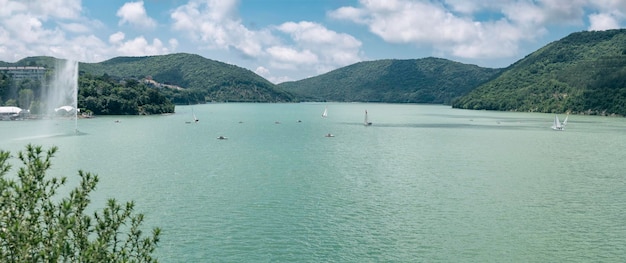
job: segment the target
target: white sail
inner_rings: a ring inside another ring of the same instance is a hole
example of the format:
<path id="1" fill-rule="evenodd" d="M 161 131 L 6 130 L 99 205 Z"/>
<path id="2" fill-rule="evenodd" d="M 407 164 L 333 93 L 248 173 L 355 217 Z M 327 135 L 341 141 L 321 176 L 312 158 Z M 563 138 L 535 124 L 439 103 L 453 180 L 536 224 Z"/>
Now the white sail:
<path id="1" fill-rule="evenodd" d="M 567 115 L 565 119 L 562 123 L 562 125 L 564 128 L 567 124 L 568 119 L 569 115 Z"/>
<path id="2" fill-rule="evenodd" d="M 368 126 L 372 124 L 372 123 L 368 121 L 368 115 L 367 110 L 365 110 L 364 123 L 364 125 Z"/>
<path id="3" fill-rule="evenodd" d="M 198 122 L 199 121 L 195 114 L 194 110 L 193 112 L 193 107 L 192 109 L 192 113 L 194 120 L 194 122 Z"/>
<path id="4" fill-rule="evenodd" d="M 322 112 L 322 117 L 325 118 L 328 116 L 328 112 L 326 107 L 323 113 Z"/>
<path id="5" fill-rule="evenodd" d="M 555 114 L 555 116 L 553 124 L 551 128 L 554 130 L 558 130 L 559 131 L 564 130 L 564 128 L 560 121 L 558 117 L 559 116 Z"/>

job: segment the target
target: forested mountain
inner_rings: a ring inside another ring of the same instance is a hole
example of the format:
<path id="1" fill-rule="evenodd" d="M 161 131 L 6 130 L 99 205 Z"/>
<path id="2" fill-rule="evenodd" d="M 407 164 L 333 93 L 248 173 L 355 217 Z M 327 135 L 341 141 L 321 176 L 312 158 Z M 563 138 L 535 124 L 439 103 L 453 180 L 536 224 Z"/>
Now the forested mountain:
<path id="1" fill-rule="evenodd" d="M 392 59 L 362 62 L 334 70 L 325 74 L 298 81 L 282 83 L 279 86 L 300 96 L 313 100 L 343 101 L 350 102 L 377 102 L 400 103 L 429 103 L 448 104 L 453 99 L 469 93 L 474 88 L 492 78 L 499 73 L 500 69 L 483 68 L 473 65 L 469 65 L 438 58 L 426 58 L 422 59 L 396 60 Z"/>
<path id="2" fill-rule="evenodd" d="M 107 76 L 96 77 L 89 75 L 84 75 L 79 77 L 78 107 L 85 112 L 90 112 L 99 115 L 145 115 L 169 113 L 173 113 L 175 109 L 174 104 L 158 89 L 153 88 L 136 80 L 131 79 L 121 82 L 105 77 Z"/>
<path id="3" fill-rule="evenodd" d="M 107 75 L 123 79 L 130 78 L 141 80 L 149 76 L 153 80 L 159 83 L 177 86 L 183 89 L 163 89 L 176 104 L 183 104 L 209 101 L 254 102 L 288 102 L 294 99 L 292 95 L 282 90 L 270 82 L 247 69 L 236 66 L 204 58 L 198 55 L 179 53 L 167 55 L 139 57 L 118 57 L 99 63 L 80 63 L 80 71 L 90 75 L 101 76 Z"/>
<path id="4" fill-rule="evenodd" d="M 508 67 L 504 72 L 495 79 L 479 87 L 466 96 L 454 102 L 452 107 L 471 109 L 503 110 L 510 111 L 554 112 L 558 113 L 565 112 L 608 115 L 615 114 L 626 116 L 626 29 L 616 30 L 585 32 L 574 33 L 560 40 L 549 44 Z"/>

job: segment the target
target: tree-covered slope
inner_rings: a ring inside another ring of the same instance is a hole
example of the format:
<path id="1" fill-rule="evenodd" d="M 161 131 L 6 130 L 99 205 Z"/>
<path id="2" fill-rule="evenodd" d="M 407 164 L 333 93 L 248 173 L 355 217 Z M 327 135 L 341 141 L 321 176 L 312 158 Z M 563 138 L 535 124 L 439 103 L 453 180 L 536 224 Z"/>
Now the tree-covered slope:
<path id="1" fill-rule="evenodd" d="M 332 71 L 322 75 L 298 81 L 282 83 L 279 86 L 300 96 L 314 100 L 376 102 L 403 103 L 450 103 L 452 99 L 465 95 L 480 84 L 490 79 L 501 71 L 497 69 L 483 68 L 473 65 L 469 65 L 438 58 L 426 58 L 422 59 L 398 60 L 382 60 L 361 62 Z"/>
<path id="2" fill-rule="evenodd" d="M 613 114 L 626 115 L 626 29 L 617 30 L 584 32 L 574 33 L 558 41 L 549 44 L 508 67 L 499 77 L 479 87 L 466 96 L 454 102 L 452 107 L 471 109 L 506 110 L 506 111 L 565 112 L 608 115 Z"/>
<path id="3" fill-rule="evenodd" d="M 292 95 L 284 91 L 265 79 L 246 69 L 236 66 L 204 58 L 198 55 L 180 53 L 167 55 L 139 57 L 119 57 L 98 63 L 80 63 L 80 71 L 97 76 L 108 75 L 123 79 L 127 78 L 142 79 L 149 76 L 154 80 L 161 83 L 179 86 L 186 90 L 202 94 L 206 101 L 270 102 L 286 102 L 294 100 Z M 174 102 L 180 103 L 186 95 L 172 94 Z"/>

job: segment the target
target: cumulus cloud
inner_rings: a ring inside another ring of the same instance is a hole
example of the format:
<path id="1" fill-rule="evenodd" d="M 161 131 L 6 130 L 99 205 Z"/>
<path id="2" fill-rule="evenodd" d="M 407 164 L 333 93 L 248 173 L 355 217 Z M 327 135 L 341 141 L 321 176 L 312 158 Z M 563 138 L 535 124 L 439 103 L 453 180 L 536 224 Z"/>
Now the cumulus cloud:
<path id="1" fill-rule="evenodd" d="M 125 34 L 123 32 L 119 32 L 119 31 L 109 36 L 109 42 L 113 44 L 118 44 L 122 42 L 125 37 Z"/>
<path id="2" fill-rule="evenodd" d="M 174 51 L 175 51 L 179 45 L 179 43 L 177 39 L 173 38 L 171 38 L 168 42 L 173 52 Z"/>
<path id="3" fill-rule="evenodd" d="M 70 49 L 82 46 L 78 41 L 88 41 L 90 37 L 81 37 L 75 34 L 89 34 L 90 30 L 88 21 L 81 16 L 82 8 L 79 0 L 31 0 L 27 1 L 7 0 L 2 0 L 0 12 L 0 60 L 13 61 L 29 56 L 47 55 L 72 59 L 82 57 Z"/>
<path id="4" fill-rule="evenodd" d="M 415 0 L 361 0 L 357 6 L 345 6 L 329 12 L 328 16 L 334 19 L 345 20 L 364 25 L 374 34 L 389 43 L 412 44 L 419 46 L 428 45 L 442 54 L 463 58 L 495 58 L 510 57 L 517 54 L 521 44 L 531 42 L 545 35 L 551 26 L 568 25 L 582 25 L 585 20 L 585 10 L 592 8 L 598 9 L 610 6 L 614 11 L 610 14 L 604 13 L 589 17 L 591 28 L 615 28 L 619 26 L 619 21 L 624 19 L 622 11 L 626 10 L 626 1 L 604 0 L 595 1 L 587 0 L 545 0 L 529 1 L 507 0 L 445 0 L 437 1 Z"/>
<path id="5" fill-rule="evenodd" d="M 512 26 L 511 22 L 503 19 L 483 22 L 474 20 L 469 16 L 460 16 L 449 10 L 444 5 L 423 1 L 417 1 L 397 0 L 388 2 L 371 0 L 373 1 L 361 1 L 361 7 L 356 10 L 352 8 L 341 8 L 329 13 L 330 17 L 337 19 L 347 19 L 353 22 L 366 25 L 371 32 L 388 42 L 401 44 L 412 43 L 418 45 L 428 44 L 443 52 L 466 58 L 508 56 L 513 55 L 517 50 L 519 40 L 529 36 L 520 29 Z M 473 12 L 479 5 L 473 5 L 466 3 L 460 6 L 460 2 L 454 2 L 456 10 L 460 10 L 464 12 Z M 520 18 L 534 21 L 542 18 Z M 534 12 L 524 12 L 530 14 Z"/>
<path id="6" fill-rule="evenodd" d="M 128 24 L 142 28 L 151 29 L 157 26 L 156 21 L 148 16 L 146 11 L 144 7 L 144 1 L 140 1 L 136 2 L 132 2 L 126 3 L 117 11 L 116 15 L 121 18 L 118 25 Z"/>
<path id="7" fill-rule="evenodd" d="M 300 67 L 306 65 L 315 65 L 316 73 L 324 73 L 330 70 L 357 62 L 363 59 L 360 50 L 362 43 L 351 35 L 336 32 L 328 29 L 322 25 L 314 22 L 303 21 L 298 23 L 292 22 L 287 22 L 275 27 L 280 31 L 289 35 L 293 42 L 293 46 L 274 46 L 267 49 L 273 64 L 279 67 L 285 67 L 285 65 L 290 65 L 294 67 Z"/>
<path id="8" fill-rule="evenodd" d="M 174 30 L 183 32 L 199 43 L 207 48 L 214 49 L 232 49 L 247 57 L 257 57 L 263 54 L 263 46 L 277 41 L 267 30 L 251 30 L 244 26 L 236 14 L 237 1 L 231 0 L 219 0 L 197 1 L 192 1 L 177 8 L 171 13 L 171 17 L 174 22 L 172 26 Z"/>
<path id="9" fill-rule="evenodd" d="M 262 66 L 260 66 L 256 68 L 254 72 L 259 75 L 262 76 L 266 76 L 270 74 L 270 71 L 266 68 Z"/>
<path id="10" fill-rule="evenodd" d="M 151 44 L 142 36 L 140 36 L 128 41 L 121 43 L 115 47 L 116 50 L 119 55 L 129 56 L 146 55 L 159 55 L 168 53 L 168 50 L 159 39 L 153 39 Z"/>
<path id="11" fill-rule="evenodd" d="M 325 71 L 350 64 L 361 60 L 360 53 L 361 42 L 349 35 L 330 30 L 320 24 L 312 22 L 286 22 L 280 25 L 256 30 L 244 26 L 236 11 L 237 1 L 210 0 L 206 1 L 191 1 L 175 9 L 171 14 L 174 30 L 184 32 L 194 41 L 210 49 L 219 49 L 237 52 L 244 57 L 257 60 L 269 60 L 265 67 L 289 70 L 313 69 L 318 72 Z"/>
<path id="12" fill-rule="evenodd" d="M 297 50 L 293 48 L 282 46 L 274 46 L 268 48 L 267 51 L 269 55 L 274 62 L 276 66 L 280 67 L 285 69 L 294 67 L 298 65 L 309 64 L 315 64 L 318 60 L 317 56 L 309 50 Z"/>
<path id="13" fill-rule="evenodd" d="M 613 15 L 604 13 L 602 14 L 593 14 L 589 15 L 589 19 L 590 23 L 589 30 L 602 30 L 615 29 L 619 28 L 619 23 L 618 21 Z"/>
<path id="14" fill-rule="evenodd" d="M 120 55 L 130 55 L 134 56 L 164 54 L 175 48 L 178 43 L 172 38 L 167 47 L 158 39 L 148 40 L 142 36 L 130 38 L 123 32 L 108 34 L 108 41 L 103 41 L 102 38 L 107 39 L 106 35 L 99 37 L 98 34 L 106 28 L 101 22 L 84 16 L 80 0 L 0 0 L 0 55 L 0 60 L 12 62 L 30 56 L 39 56 L 43 55 L 89 62 L 96 62 Z M 157 24 L 147 16 L 142 2 L 135 2 L 120 8 L 117 12 L 125 23 L 150 27 Z"/>
<path id="15" fill-rule="evenodd" d="M 59 26 L 65 31 L 71 32 L 74 33 L 87 33 L 91 31 L 91 28 L 88 26 L 82 23 L 59 23 Z"/>

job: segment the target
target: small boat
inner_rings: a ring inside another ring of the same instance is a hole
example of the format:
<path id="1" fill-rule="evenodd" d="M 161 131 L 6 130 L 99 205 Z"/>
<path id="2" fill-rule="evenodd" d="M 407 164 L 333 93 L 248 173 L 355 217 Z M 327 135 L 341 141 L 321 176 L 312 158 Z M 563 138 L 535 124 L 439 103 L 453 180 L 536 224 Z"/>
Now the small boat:
<path id="1" fill-rule="evenodd" d="M 333 134 L 329 133 L 324 136 L 326 137 L 335 137 Z"/>
<path id="2" fill-rule="evenodd" d="M 553 123 L 554 124 L 550 127 L 554 130 L 559 131 L 564 131 L 567 124 L 568 119 L 569 115 L 566 116 L 565 120 L 561 123 L 558 117 L 559 116 L 555 114 L 554 120 Z"/>
<path id="3" fill-rule="evenodd" d="M 199 122 L 199 120 L 196 116 L 193 110 L 193 108 L 191 108 L 192 114 L 194 121 L 192 122 L 197 123 Z M 187 124 L 193 123 L 190 121 L 185 121 L 186 125 Z"/>
<path id="4" fill-rule="evenodd" d="M 197 118 L 193 109 L 193 107 L 191 108 L 193 117 L 195 123 L 198 123 L 199 121 L 199 119 Z"/>
<path id="5" fill-rule="evenodd" d="M 372 122 L 369 122 L 368 119 L 368 114 L 367 110 L 365 110 L 364 125 L 367 126 L 371 126 L 372 124 Z"/>
<path id="6" fill-rule="evenodd" d="M 217 139 L 222 140 L 226 140 L 229 138 L 222 136 L 218 136 Z"/>
<path id="7" fill-rule="evenodd" d="M 325 109 L 322 114 L 322 117 L 325 118 L 329 115 L 328 114 L 327 107 L 325 107 Z"/>

